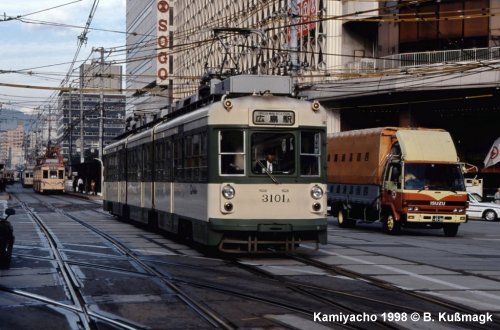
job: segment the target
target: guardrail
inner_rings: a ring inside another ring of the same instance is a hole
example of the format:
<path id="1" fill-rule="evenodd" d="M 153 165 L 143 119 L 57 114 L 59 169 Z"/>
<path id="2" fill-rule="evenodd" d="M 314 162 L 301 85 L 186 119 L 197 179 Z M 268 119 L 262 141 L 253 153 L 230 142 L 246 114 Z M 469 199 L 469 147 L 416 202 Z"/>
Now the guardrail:
<path id="1" fill-rule="evenodd" d="M 448 63 L 487 61 L 496 60 L 500 59 L 500 47 L 492 47 L 490 48 L 478 48 L 454 50 L 420 52 L 395 54 L 376 59 L 372 58 L 363 58 L 359 61 L 348 63 L 345 68 L 351 73 L 356 72 L 363 73 L 368 72 L 372 72 L 376 70 L 399 69 L 409 68 L 442 63 Z"/>

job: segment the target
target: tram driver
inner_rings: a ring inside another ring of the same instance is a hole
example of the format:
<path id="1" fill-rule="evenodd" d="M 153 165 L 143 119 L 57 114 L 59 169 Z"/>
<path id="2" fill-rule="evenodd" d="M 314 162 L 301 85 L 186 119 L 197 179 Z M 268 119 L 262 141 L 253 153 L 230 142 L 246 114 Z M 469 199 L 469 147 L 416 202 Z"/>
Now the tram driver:
<path id="1" fill-rule="evenodd" d="M 278 171 L 279 171 L 278 165 L 275 154 L 273 154 L 271 150 L 266 150 L 264 154 L 266 158 L 262 160 L 258 160 L 255 166 L 255 172 L 260 173 L 272 173 Z"/>

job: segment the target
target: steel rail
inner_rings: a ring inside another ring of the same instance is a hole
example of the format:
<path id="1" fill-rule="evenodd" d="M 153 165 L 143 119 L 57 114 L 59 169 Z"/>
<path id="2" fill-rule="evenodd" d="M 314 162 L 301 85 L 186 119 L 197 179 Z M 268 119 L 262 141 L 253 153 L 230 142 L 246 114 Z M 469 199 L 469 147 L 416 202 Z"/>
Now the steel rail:
<path id="1" fill-rule="evenodd" d="M 88 307 L 83 296 L 80 291 L 80 286 L 71 268 L 61 255 L 58 246 L 57 241 L 49 230 L 45 225 L 42 219 L 14 194 L 14 195 L 26 213 L 38 226 L 46 238 L 55 260 L 68 290 L 74 306 L 60 303 L 48 298 L 43 297 L 18 290 L 7 290 L 12 293 L 23 296 L 50 304 L 59 306 L 73 311 L 80 315 L 83 319 L 82 326 L 87 330 L 97 330 L 98 326 L 96 325 L 95 320 L 99 320 L 122 328 L 128 330 L 136 330 L 145 329 L 145 327 L 140 325 L 131 325 L 131 323 L 111 318 L 91 311 Z"/>

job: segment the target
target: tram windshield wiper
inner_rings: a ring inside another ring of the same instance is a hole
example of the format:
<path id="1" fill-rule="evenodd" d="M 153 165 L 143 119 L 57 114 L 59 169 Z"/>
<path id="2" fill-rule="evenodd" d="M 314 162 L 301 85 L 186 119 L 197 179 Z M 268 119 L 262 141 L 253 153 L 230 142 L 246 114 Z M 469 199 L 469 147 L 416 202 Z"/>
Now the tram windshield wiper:
<path id="1" fill-rule="evenodd" d="M 278 180 L 273 176 L 271 172 L 268 171 L 267 166 L 266 166 L 259 160 L 256 162 L 263 168 L 265 172 L 271 179 L 275 184 L 280 184 Z"/>

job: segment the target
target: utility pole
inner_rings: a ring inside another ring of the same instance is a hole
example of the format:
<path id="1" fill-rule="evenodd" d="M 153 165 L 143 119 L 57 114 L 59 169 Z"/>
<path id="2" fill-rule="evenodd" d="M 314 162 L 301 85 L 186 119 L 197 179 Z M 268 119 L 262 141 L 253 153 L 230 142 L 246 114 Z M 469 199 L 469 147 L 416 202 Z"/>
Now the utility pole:
<path id="1" fill-rule="evenodd" d="M 105 51 L 103 47 L 100 47 L 93 50 L 100 52 L 100 101 L 99 136 L 99 149 L 98 158 L 102 160 L 104 143 L 104 53 Z"/>
<path id="2" fill-rule="evenodd" d="M 48 139 L 47 150 L 49 150 L 51 145 L 51 107 L 49 103 L 48 108 Z"/>
<path id="3" fill-rule="evenodd" d="M 83 104 L 83 92 L 82 92 L 84 85 L 83 81 L 80 81 L 80 132 L 80 163 L 83 164 L 84 162 L 84 128 L 83 130 L 84 125 Z"/>
<path id="4" fill-rule="evenodd" d="M 298 48 L 298 25 L 299 21 L 298 4 L 298 0 L 290 0 L 290 6 L 289 11 L 291 16 L 290 21 L 290 40 L 289 44 L 290 58 L 290 63 L 291 67 L 290 68 L 292 77 L 297 77 L 299 69 Z"/>
<path id="5" fill-rule="evenodd" d="M 72 138 L 73 134 L 72 105 L 72 93 L 71 86 L 70 84 L 69 97 L 69 130 L 68 128 L 69 134 L 69 177 L 73 176 L 72 175 L 72 147 L 73 143 Z"/>

